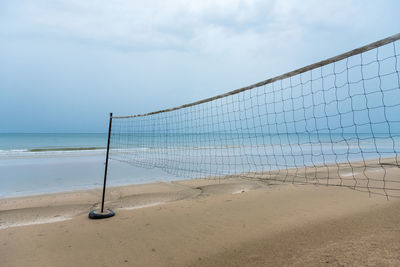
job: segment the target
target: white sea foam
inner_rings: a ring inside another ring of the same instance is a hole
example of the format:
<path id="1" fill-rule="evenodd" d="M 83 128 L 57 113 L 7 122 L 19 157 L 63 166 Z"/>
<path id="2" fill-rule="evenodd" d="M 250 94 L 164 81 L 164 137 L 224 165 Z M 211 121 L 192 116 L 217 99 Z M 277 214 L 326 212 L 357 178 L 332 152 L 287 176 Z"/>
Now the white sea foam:
<path id="1" fill-rule="evenodd" d="M 359 174 L 359 172 L 353 172 L 349 173 L 341 174 L 342 177 L 348 177 L 353 176 Z"/>
<path id="2" fill-rule="evenodd" d="M 0 159 L 16 159 L 39 158 L 48 158 L 69 157 L 92 156 L 100 155 L 104 155 L 106 149 L 86 150 L 63 151 L 30 151 L 25 149 L 21 150 L 0 150 Z"/>
<path id="3" fill-rule="evenodd" d="M 129 207 L 124 207 L 118 209 L 122 210 L 131 210 L 145 208 L 161 205 L 165 204 L 167 202 L 155 202 L 153 203 L 152 203 L 140 205 L 133 206 Z"/>
<path id="4" fill-rule="evenodd" d="M 238 194 L 246 192 L 246 190 L 245 189 L 242 189 L 232 192 L 232 194 Z"/>
<path id="5" fill-rule="evenodd" d="M 36 220 L 21 222 L 14 222 L 10 223 L 8 222 L 0 225 L 0 230 L 7 229 L 7 228 L 23 226 L 33 225 L 49 223 L 61 222 L 62 221 L 70 220 L 73 218 L 71 217 L 65 217 L 61 216 L 59 217 L 45 218 Z"/>

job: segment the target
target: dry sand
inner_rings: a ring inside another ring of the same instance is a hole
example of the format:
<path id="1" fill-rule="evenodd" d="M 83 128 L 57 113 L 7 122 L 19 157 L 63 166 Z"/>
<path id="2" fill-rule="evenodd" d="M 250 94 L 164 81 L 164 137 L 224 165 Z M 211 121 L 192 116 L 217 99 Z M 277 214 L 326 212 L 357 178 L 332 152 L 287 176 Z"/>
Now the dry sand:
<path id="1" fill-rule="evenodd" d="M 116 210 L 116 216 L 105 220 L 88 220 L 87 212 L 98 204 L 101 190 L 92 190 L 0 200 L 0 266 L 400 266 L 400 199 L 368 194 L 342 187 L 288 184 L 268 186 L 264 183 L 235 178 L 222 180 L 195 180 L 109 188 L 106 206 Z M 400 179 L 400 168 L 390 174 L 392 179 Z"/>

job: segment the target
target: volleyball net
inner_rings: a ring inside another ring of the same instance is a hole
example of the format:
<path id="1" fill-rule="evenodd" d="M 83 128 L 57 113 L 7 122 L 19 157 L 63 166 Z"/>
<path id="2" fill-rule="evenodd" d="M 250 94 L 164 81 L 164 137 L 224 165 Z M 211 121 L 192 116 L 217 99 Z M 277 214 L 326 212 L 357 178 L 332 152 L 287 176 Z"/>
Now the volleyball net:
<path id="1" fill-rule="evenodd" d="M 400 34 L 387 38 L 337 56 L 264 81 L 253 85 L 200 101 L 169 109 L 138 115 L 112 117 L 110 149 L 110 158 L 144 168 L 159 168 L 173 175 L 186 178 L 212 178 L 239 177 L 273 183 L 299 183 L 344 186 L 359 190 L 390 196 L 400 196 L 400 40 Z"/>

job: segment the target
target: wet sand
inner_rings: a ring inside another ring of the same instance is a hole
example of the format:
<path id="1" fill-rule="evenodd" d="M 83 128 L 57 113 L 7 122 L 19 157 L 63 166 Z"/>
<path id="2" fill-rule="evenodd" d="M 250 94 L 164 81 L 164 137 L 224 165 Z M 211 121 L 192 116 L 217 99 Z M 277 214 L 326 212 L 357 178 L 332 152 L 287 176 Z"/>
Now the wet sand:
<path id="1" fill-rule="evenodd" d="M 260 181 L 237 178 L 217 180 L 194 180 L 110 188 L 107 193 L 106 207 L 113 208 L 117 216 L 103 220 L 88 220 L 87 213 L 99 205 L 100 189 L 18 198 L 0 199 L 0 266 L 299 266 L 400 266 L 400 199 L 361 192 L 344 187 L 288 184 L 270 185 Z M 400 168 L 391 167 L 386 176 L 392 180 L 400 179 Z"/>

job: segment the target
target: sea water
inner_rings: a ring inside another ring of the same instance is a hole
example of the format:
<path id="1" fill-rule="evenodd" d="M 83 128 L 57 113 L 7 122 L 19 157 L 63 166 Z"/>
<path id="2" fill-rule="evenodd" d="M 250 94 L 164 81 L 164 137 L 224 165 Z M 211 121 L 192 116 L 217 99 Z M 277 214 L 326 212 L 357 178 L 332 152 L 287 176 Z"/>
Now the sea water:
<path id="1" fill-rule="evenodd" d="M 389 158 L 399 154 L 400 150 L 400 136 L 393 133 L 311 133 L 307 134 L 301 133 L 281 133 L 277 134 L 257 133 L 221 133 L 192 134 L 170 133 L 166 134 L 160 133 L 119 133 L 113 140 L 112 145 L 113 149 L 112 158 L 121 161 L 150 168 L 159 168 L 169 173 L 187 178 L 212 177 L 252 172 L 266 172 L 281 169 L 310 167 L 330 165 L 336 163 L 382 158 Z"/>
<path id="2" fill-rule="evenodd" d="M 107 138 L 107 134 L 101 133 L 80 133 L 66 134 L 62 133 L 48 134 L 26 133 L 8 134 L 0 133 L 0 198 L 84 189 L 100 187 L 103 185 Z M 116 161 L 110 161 L 107 184 L 111 186 L 152 182 L 172 179 L 172 177 L 159 170 L 149 170 Z"/>
<path id="3" fill-rule="evenodd" d="M 321 164 L 394 156 L 400 152 L 400 135 L 376 134 L 280 134 L 240 133 L 164 134 L 138 134 L 130 136 L 113 136 L 111 144 L 111 157 L 107 181 L 108 186 L 146 183 L 200 177 L 209 174 L 227 174 L 251 171 L 261 171 Z M 45 193 L 101 187 L 103 183 L 107 137 L 106 133 L 86 134 L 0 134 L 0 198 Z M 140 165 L 148 168 L 136 167 Z"/>

